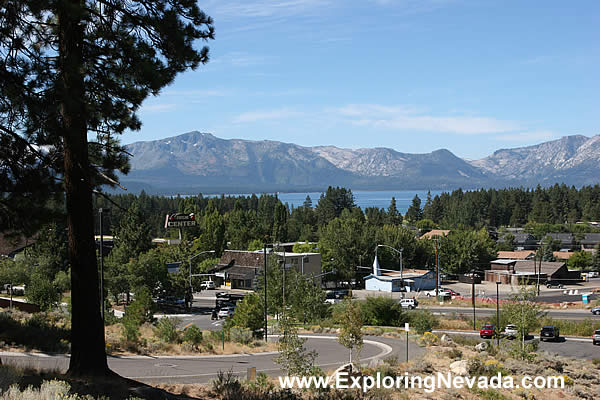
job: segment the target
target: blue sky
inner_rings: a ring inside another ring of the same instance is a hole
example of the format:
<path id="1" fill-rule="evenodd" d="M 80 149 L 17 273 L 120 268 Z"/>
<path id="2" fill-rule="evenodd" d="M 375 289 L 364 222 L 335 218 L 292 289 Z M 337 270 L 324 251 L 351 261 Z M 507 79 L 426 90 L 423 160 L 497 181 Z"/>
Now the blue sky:
<path id="1" fill-rule="evenodd" d="M 389 147 L 402 152 L 423 153 L 444 147 L 461 157 L 476 159 L 489 155 L 493 150 L 534 144 L 571 134 L 599 135 L 600 105 L 600 1 L 416 0 L 212 0 L 199 2 L 200 7 L 215 20 L 216 40 L 210 42 L 211 62 L 181 75 L 157 97 L 147 99 L 139 113 L 144 125 L 139 132 L 123 134 L 123 143 L 164 138 L 195 130 L 212 133 L 224 139 L 276 140 L 308 146 L 327 145 L 350 148 Z"/>

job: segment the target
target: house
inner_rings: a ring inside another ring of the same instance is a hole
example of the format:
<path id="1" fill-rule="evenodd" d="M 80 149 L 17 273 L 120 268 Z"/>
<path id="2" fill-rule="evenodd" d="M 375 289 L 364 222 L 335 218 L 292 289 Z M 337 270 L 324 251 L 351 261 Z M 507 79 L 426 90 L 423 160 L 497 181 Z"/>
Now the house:
<path id="1" fill-rule="evenodd" d="M 215 275 L 216 284 L 229 286 L 233 289 L 243 289 L 252 290 L 256 289 L 257 280 L 263 269 L 265 260 L 263 250 L 254 251 L 226 250 L 219 261 L 218 265 L 208 273 Z M 271 257 L 277 257 L 281 266 L 285 266 L 286 269 L 293 269 L 307 277 L 316 276 L 321 274 L 321 253 L 298 253 L 274 252 L 267 250 L 267 260 Z M 314 282 L 320 284 L 320 277 L 316 277 Z"/>
<path id="2" fill-rule="evenodd" d="M 498 243 L 502 244 L 506 242 L 506 236 L 510 234 L 514 237 L 513 243 L 514 247 L 518 250 L 534 250 L 537 248 L 538 242 L 536 238 L 532 234 L 524 232 L 519 232 L 516 231 L 512 232 L 508 232 L 503 235 L 498 239 Z"/>
<path id="3" fill-rule="evenodd" d="M 450 230 L 442 230 L 434 229 L 422 235 L 419 239 L 431 239 L 437 237 L 442 237 L 447 236 L 450 232 Z"/>
<path id="4" fill-rule="evenodd" d="M 521 250 L 517 251 L 498 251 L 498 255 L 497 258 L 500 259 L 524 260 L 533 259 L 535 256 L 535 252 L 530 250 Z"/>
<path id="5" fill-rule="evenodd" d="M 576 252 L 562 251 L 555 251 L 554 253 L 553 251 L 553 256 L 558 260 L 567 260 Z"/>
<path id="6" fill-rule="evenodd" d="M 9 258 L 14 258 L 15 255 L 21 252 L 36 242 L 36 238 L 28 238 L 22 235 L 18 235 L 14 236 L 6 233 L 0 233 L 0 257 Z"/>
<path id="7" fill-rule="evenodd" d="M 547 233 L 546 237 L 550 236 L 554 242 L 555 241 L 560 242 L 560 248 L 562 249 L 566 249 L 570 250 L 575 248 L 576 243 L 574 235 L 571 233 L 559 233 L 553 232 L 555 233 Z"/>
<path id="8" fill-rule="evenodd" d="M 435 272 L 430 270 L 406 269 L 401 273 L 384 273 L 380 275 L 371 274 L 364 278 L 365 286 L 366 290 L 374 291 L 397 292 L 401 291 L 414 292 L 425 290 L 431 290 L 435 288 Z"/>
<path id="9" fill-rule="evenodd" d="M 586 250 L 587 249 L 594 249 L 600 242 L 600 233 L 587 233 L 581 241 L 580 241 L 582 249 Z"/>
<path id="10" fill-rule="evenodd" d="M 377 256 L 376 255 L 373 265 L 373 273 L 364 278 L 365 286 L 365 290 L 392 292 L 407 291 L 407 292 L 433 289 L 436 285 L 436 277 L 434 271 L 427 270 L 407 269 L 397 272 L 386 272 L 382 273 L 379 264 Z"/>
<path id="11" fill-rule="evenodd" d="M 565 283 L 573 283 L 581 280 L 581 276 L 580 271 L 569 271 L 565 262 L 540 262 L 532 260 L 495 260 L 491 262 L 491 269 L 485 272 L 485 276 L 484 280 L 491 282 L 499 281 L 505 284 L 518 284 L 523 282 L 532 283 L 539 281 L 543 283 L 549 280 Z"/>

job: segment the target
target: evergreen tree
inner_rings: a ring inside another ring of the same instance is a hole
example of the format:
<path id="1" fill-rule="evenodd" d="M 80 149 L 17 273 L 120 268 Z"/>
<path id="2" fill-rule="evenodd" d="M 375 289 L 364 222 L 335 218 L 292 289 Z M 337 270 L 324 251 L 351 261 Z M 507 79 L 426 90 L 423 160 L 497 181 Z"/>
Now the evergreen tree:
<path id="1" fill-rule="evenodd" d="M 70 263 L 72 270 L 72 331 L 69 373 L 76 375 L 106 375 L 109 371 L 106 361 L 103 324 L 100 314 L 99 297 L 89 295 L 98 292 L 98 279 L 93 232 L 92 192 L 103 184 L 116 184 L 115 168 L 127 173 L 127 154 L 114 137 L 129 129 L 138 130 L 141 124 L 136 113 L 145 98 L 172 82 L 177 74 L 208 61 L 208 48 L 194 50 L 194 40 L 214 38 L 212 20 L 200 11 L 194 0 L 119 1 L 61 0 L 25 0 L 4 3 L 0 11 L 2 26 L 0 33 L 0 73 L 2 77 L 0 113 L 2 204 L 3 222 L 14 216 L 13 225 L 31 229 L 42 219 L 49 199 L 60 199 L 63 192 L 66 205 Z M 87 142 L 92 133 L 97 139 Z"/>
<path id="2" fill-rule="evenodd" d="M 386 223 L 394 225 L 401 224 L 402 222 L 402 216 L 398 210 L 396 205 L 396 201 L 395 197 L 392 197 L 390 204 L 387 211 L 387 215 L 388 219 Z"/>
<path id="3" fill-rule="evenodd" d="M 421 201 L 418 195 L 415 195 L 415 196 L 412 201 L 411 205 L 407 211 L 406 216 L 407 219 L 413 223 L 415 223 L 423 218 L 423 211 L 421 208 Z"/>

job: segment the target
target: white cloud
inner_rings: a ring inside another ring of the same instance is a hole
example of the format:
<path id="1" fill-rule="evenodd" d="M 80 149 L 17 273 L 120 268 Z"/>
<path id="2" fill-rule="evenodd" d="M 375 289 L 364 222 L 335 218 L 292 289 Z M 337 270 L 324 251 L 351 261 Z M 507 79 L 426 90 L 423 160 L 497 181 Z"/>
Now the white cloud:
<path id="1" fill-rule="evenodd" d="M 177 104 L 173 103 L 163 103 L 161 104 L 155 104 L 143 105 L 140 111 L 142 113 L 146 113 L 150 112 L 155 113 L 169 112 L 174 110 L 177 106 Z"/>
<path id="2" fill-rule="evenodd" d="M 283 109 L 263 111 L 257 111 L 247 112 L 240 114 L 233 119 L 233 123 L 247 123 L 263 121 L 272 121 L 284 119 L 293 118 L 303 115 L 304 114 L 296 110 L 288 109 Z"/>
<path id="3" fill-rule="evenodd" d="M 370 104 L 354 104 L 339 108 L 336 111 L 339 116 L 347 118 L 349 122 L 355 125 L 382 129 L 439 132 L 453 133 L 471 135 L 510 132 L 520 129 L 519 124 L 512 121 L 506 121 L 488 117 L 466 116 L 439 116 L 427 114 L 417 108 L 409 106 L 393 106 Z"/>
<path id="4" fill-rule="evenodd" d="M 230 52 L 214 59 L 211 62 L 212 65 L 220 64 L 224 64 L 229 65 L 235 67 L 246 67 L 260 65 L 264 64 L 275 58 L 265 56 L 255 55 L 245 52 Z"/>
<path id="5" fill-rule="evenodd" d="M 259 1 L 252 1 L 248 0 L 223 2 L 222 0 L 208 2 L 208 4 L 202 7 L 208 11 L 213 10 L 215 15 L 221 15 L 229 17 L 263 18 L 270 17 L 287 17 L 311 12 L 315 9 L 320 9 L 327 8 L 331 2 L 327 0 L 301 0 L 269 1 L 265 0 Z"/>

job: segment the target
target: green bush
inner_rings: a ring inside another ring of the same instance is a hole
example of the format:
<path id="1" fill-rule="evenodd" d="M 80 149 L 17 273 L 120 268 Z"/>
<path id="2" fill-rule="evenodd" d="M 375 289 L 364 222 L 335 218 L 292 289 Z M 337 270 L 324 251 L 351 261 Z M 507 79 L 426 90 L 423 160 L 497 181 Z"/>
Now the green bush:
<path id="1" fill-rule="evenodd" d="M 231 341 L 242 344 L 246 345 L 250 343 L 252 341 L 253 335 L 251 330 L 246 328 L 240 328 L 234 327 L 229 331 L 230 339 Z"/>
<path id="2" fill-rule="evenodd" d="M 58 271 L 56 275 L 55 276 L 53 283 L 54 287 L 61 293 L 63 293 L 69 291 L 71 287 L 70 284 L 71 283 L 70 270 L 69 271 L 69 272 L 62 271 Z"/>
<path id="3" fill-rule="evenodd" d="M 11 385 L 18 383 L 22 376 L 23 375 L 21 371 L 11 366 L 5 365 L 0 365 L 0 393 L 7 390 Z"/>
<path id="4" fill-rule="evenodd" d="M 432 311 L 426 310 L 415 310 L 410 313 L 410 324 L 419 334 L 423 334 L 431 331 L 438 326 L 439 321 L 437 317 L 433 315 Z"/>
<path id="5" fill-rule="evenodd" d="M 263 305 L 259 297 L 256 293 L 250 293 L 240 302 L 238 302 L 232 321 L 235 326 L 243 328 L 247 328 L 254 332 L 256 332 L 262 329 L 264 324 L 264 318 Z"/>
<path id="6" fill-rule="evenodd" d="M 153 311 L 153 303 L 148 288 L 140 288 L 136 293 L 135 300 L 126 308 L 125 313 L 122 319 L 123 329 L 123 337 L 129 342 L 137 342 L 140 336 L 139 327 L 145 322 L 150 322 L 153 318 L 152 309 Z"/>
<path id="7" fill-rule="evenodd" d="M 183 337 L 183 341 L 186 342 L 190 343 L 194 345 L 198 345 L 202 343 L 203 339 L 203 335 L 201 330 L 196 326 L 192 325 L 185 329 Z"/>
<path id="8" fill-rule="evenodd" d="M 42 275 L 38 273 L 34 273 L 31 277 L 29 284 L 26 288 L 26 297 L 30 302 L 39 306 L 42 311 L 49 311 L 57 305 L 60 300 L 61 295 L 52 282 Z"/>
<path id="9" fill-rule="evenodd" d="M 365 301 L 360 303 L 365 325 L 386 326 L 402 326 L 408 321 L 407 314 L 402 309 L 396 300 L 386 297 L 367 297 Z"/>
<path id="10" fill-rule="evenodd" d="M 178 341 L 179 336 L 177 330 L 177 325 L 179 324 L 179 320 L 176 318 L 166 317 L 160 319 L 157 324 L 154 330 L 154 334 L 162 341 L 168 343 L 174 343 Z"/>

